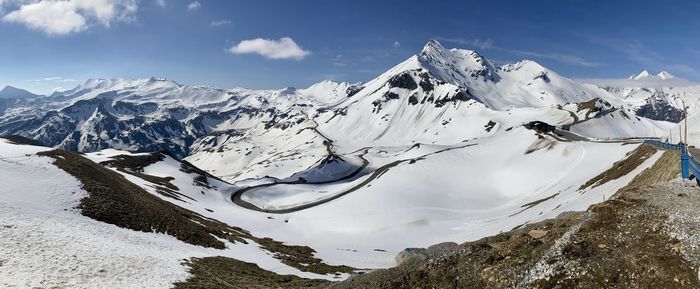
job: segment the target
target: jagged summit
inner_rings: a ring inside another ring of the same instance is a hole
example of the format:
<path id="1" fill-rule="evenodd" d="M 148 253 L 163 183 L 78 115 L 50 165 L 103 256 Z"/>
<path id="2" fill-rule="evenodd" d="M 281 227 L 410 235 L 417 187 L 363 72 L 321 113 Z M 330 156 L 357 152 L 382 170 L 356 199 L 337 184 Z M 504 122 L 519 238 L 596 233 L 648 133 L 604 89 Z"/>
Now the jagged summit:
<path id="1" fill-rule="evenodd" d="M 676 78 L 675 76 L 670 73 L 666 71 L 662 71 L 655 75 L 653 75 L 647 70 L 643 70 L 643 71 L 635 76 L 635 75 L 630 76 L 628 79 L 633 80 L 647 80 L 651 79 L 666 80 Z"/>
<path id="2" fill-rule="evenodd" d="M 516 63 L 499 66 L 494 65 L 477 51 L 455 48 L 448 49 L 436 40 L 429 40 L 421 51 L 368 83 L 361 96 L 379 91 L 386 83 L 409 79 L 402 74 L 410 73 L 415 83 L 428 83 L 428 79 L 433 79 L 436 84 L 451 84 L 464 93 L 495 110 L 505 110 L 515 107 L 548 107 L 554 105 L 562 105 L 567 103 L 587 101 L 596 97 L 607 98 L 605 92 L 595 91 L 568 78 L 564 77 L 532 60 L 524 60 Z M 437 95 L 431 98 L 431 91 L 424 89 L 409 99 L 412 104 L 417 100 L 421 103 L 423 94 L 426 99 L 440 99 Z M 400 85 L 413 89 L 414 85 Z"/>
<path id="3" fill-rule="evenodd" d="M 651 77 L 651 75 L 647 70 L 643 70 L 642 72 L 632 78 L 632 79 L 636 80 L 643 79 Z"/>
<path id="4" fill-rule="evenodd" d="M 421 52 L 421 54 L 432 54 L 430 53 L 437 52 L 447 50 L 439 41 L 432 39 L 431 38 L 424 46 Z"/>
<path id="5" fill-rule="evenodd" d="M 656 75 L 658 78 L 663 79 L 670 79 L 675 78 L 675 76 L 666 71 L 661 71 L 660 73 Z"/>
<path id="6" fill-rule="evenodd" d="M 463 82 L 466 77 L 481 78 L 484 80 L 498 81 L 499 79 L 495 66 L 477 52 L 472 50 L 454 48 L 448 49 L 443 46 L 437 40 L 430 40 L 423 48 L 421 52 L 416 56 L 421 65 L 442 80 L 453 83 L 458 82 Z"/>

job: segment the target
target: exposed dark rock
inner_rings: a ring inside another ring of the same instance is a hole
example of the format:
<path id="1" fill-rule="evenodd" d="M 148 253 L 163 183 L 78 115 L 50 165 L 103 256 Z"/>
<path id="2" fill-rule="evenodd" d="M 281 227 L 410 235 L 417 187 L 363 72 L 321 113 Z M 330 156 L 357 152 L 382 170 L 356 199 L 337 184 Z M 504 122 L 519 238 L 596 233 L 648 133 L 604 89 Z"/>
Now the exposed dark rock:
<path id="1" fill-rule="evenodd" d="M 485 127 L 486 132 L 489 132 L 495 127 L 496 123 L 490 120 L 484 127 Z"/>
<path id="2" fill-rule="evenodd" d="M 391 87 L 402 88 L 412 90 L 416 89 L 418 86 L 411 75 L 407 72 L 400 74 L 393 77 L 389 80 L 389 83 Z"/>
<path id="3" fill-rule="evenodd" d="M 548 73 L 542 72 L 541 71 L 538 75 L 533 78 L 535 80 L 540 79 L 547 83 L 549 83 L 551 81 L 547 74 Z"/>
<path id="4" fill-rule="evenodd" d="M 525 128 L 532 130 L 534 130 L 539 133 L 546 133 L 554 131 L 555 127 L 556 126 L 549 125 L 548 123 L 540 121 L 533 121 L 524 125 Z"/>
<path id="5" fill-rule="evenodd" d="M 351 86 L 346 90 L 347 96 L 348 97 L 349 97 L 353 96 L 359 92 L 365 87 L 363 86 Z"/>
<path id="6" fill-rule="evenodd" d="M 386 100 L 399 99 L 399 95 L 393 92 L 389 91 L 383 95 L 383 98 Z"/>
<path id="7" fill-rule="evenodd" d="M 409 97 L 408 102 L 409 104 L 414 105 L 418 104 L 418 100 L 416 94 L 414 94 Z"/>
<path id="8" fill-rule="evenodd" d="M 458 90 L 454 95 L 445 97 L 446 98 L 439 99 L 435 101 L 435 106 L 437 107 L 441 107 L 445 105 L 445 104 L 449 102 L 466 101 L 473 99 L 473 96 L 467 91 Z"/>
<path id="9" fill-rule="evenodd" d="M 647 99 L 647 102 L 636 110 L 635 113 L 640 116 L 655 120 L 668 121 L 676 123 L 680 122 L 683 118 L 683 111 L 670 105 L 664 98 L 663 92 L 659 91 L 654 91 L 651 97 Z"/>
<path id="10" fill-rule="evenodd" d="M 420 85 L 423 91 L 427 93 L 428 92 L 432 91 L 434 89 L 434 85 L 432 83 L 429 74 L 426 72 L 424 72 L 419 75 L 421 78 L 419 85 Z"/>

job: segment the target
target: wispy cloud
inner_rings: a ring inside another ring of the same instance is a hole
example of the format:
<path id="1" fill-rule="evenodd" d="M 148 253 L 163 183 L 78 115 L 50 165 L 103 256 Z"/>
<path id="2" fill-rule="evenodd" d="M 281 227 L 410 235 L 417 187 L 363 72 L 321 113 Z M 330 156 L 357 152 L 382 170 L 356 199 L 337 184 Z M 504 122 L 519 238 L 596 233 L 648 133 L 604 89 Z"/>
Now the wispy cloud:
<path id="1" fill-rule="evenodd" d="M 166 7 L 166 0 L 155 0 L 156 5 L 157 5 L 161 7 Z"/>
<path id="2" fill-rule="evenodd" d="M 686 64 L 674 63 L 668 63 L 665 57 L 660 53 L 641 40 L 635 39 L 608 39 L 596 37 L 589 37 L 589 40 L 594 43 L 608 48 L 624 56 L 625 59 L 634 64 L 641 65 L 640 69 L 647 69 L 656 71 L 667 70 L 671 72 L 680 74 L 694 78 L 700 78 L 700 71 Z"/>
<path id="3" fill-rule="evenodd" d="M 393 43 L 393 47 L 395 48 L 399 48 L 401 45 L 402 44 L 398 41 L 394 41 Z"/>
<path id="4" fill-rule="evenodd" d="M 120 0 L 98 1 L 70 0 L 59 1 L 45 0 L 39 1 L 23 2 L 19 7 L 3 16 L 2 19 L 5 22 L 22 24 L 32 29 L 42 31 L 48 35 L 55 36 L 65 35 L 83 31 L 93 24 L 98 24 L 108 27 L 115 21 L 127 21 L 132 19 L 138 8 L 137 0 Z"/>
<path id="5" fill-rule="evenodd" d="M 199 1 L 194 1 L 187 5 L 187 10 L 190 11 L 195 11 L 200 9 L 201 7 L 201 5 Z"/>
<path id="6" fill-rule="evenodd" d="M 62 83 L 73 82 L 77 82 L 77 80 L 69 78 L 66 78 L 57 76 L 54 76 L 50 77 L 44 77 L 44 78 L 28 80 L 28 81 L 35 82 L 51 82 Z"/>
<path id="7" fill-rule="evenodd" d="M 485 39 L 475 38 L 470 39 L 464 38 L 437 37 L 436 39 L 444 42 L 448 42 L 466 46 L 473 47 L 483 50 L 489 49 L 493 47 L 493 40 L 490 38 Z"/>
<path id="8" fill-rule="evenodd" d="M 700 77 L 700 71 L 692 67 L 685 64 L 669 64 L 671 65 L 667 65 L 667 70 L 686 75 L 695 79 L 699 79 Z"/>
<path id="9" fill-rule="evenodd" d="M 663 57 L 654 50 L 650 48 L 641 41 L 632 39 L 593 39 L 593 42 L 603 45 L 624 55 L 629 61 L 649 67 L 656 67 L 663 63 Z"/>
<path id="10" fill-rule="evenodd" d="M 273 39 L 266 39 L 260 38 L 240 41 L 241 42 L 230 47 L 227 51 L 234 54 L 257 54 L 270 59 L 290 59 L 301 60 L 311 54 L 311 51 L 305 50 L 301 47 L 290 37 L 284 37 L 277 40 Z"/>
<path id="11" fill-rule="evenodd" d="M 530 51 L 522 50 L 507 50 L 507 51 L 524 56 L 545 59 L 553 60 L 561 63 L 578 66 L 589 67 L 598 67 L 603 66 L 603 64 L 587 60 L 579 56 L 567 54 L 551 53 L 546 53 Z"/>
<path id="12" fill-rule="evenodd" d="M 215 20 L 217 21 L 212 21 L 210 24 L 210 26 L 215 27 L 223 26 L 224 25 L 228 25 L 232 23 L 230 20 Z"/>
<path id="13" fill-rule="evenodd" d="M 548 52 L 541 52 L 524 50 L 510 49 L 496 46 L 491 38 L 482 39 L 478 38 L 461 38 L 435 37 L 440 41 L 458 44 L 470 48 L 475 47 L 481 50 L 492 49 L 522 56 L 553 60 L 561 63 L 578 66 L 587 67 L 596 67 L 603 66 L 603 64 L 591 61 L 576 55 Z"/>

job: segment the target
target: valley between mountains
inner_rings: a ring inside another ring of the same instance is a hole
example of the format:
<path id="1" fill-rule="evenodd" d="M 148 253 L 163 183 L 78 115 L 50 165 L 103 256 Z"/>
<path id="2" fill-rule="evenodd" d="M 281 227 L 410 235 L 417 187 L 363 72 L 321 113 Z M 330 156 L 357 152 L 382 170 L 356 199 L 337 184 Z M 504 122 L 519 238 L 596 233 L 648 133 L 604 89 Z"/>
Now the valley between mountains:
<path id="1" fill-rule="evenodd" d="M 0 202 L 0 283 L 3 287 L 84 288 L 431 288 L 621 288 L 654 277 L 677 280 L 674 288 L 693 288 L 699 283 L 695 235 L 667 221 L 675 218 L 694 229 L 699 221 L 689 208 L 675 212 L 671 208 L 696 201 L 692 184 L 677 179 L 676 155 L 641 144 L 650 138 L 679 142 L 679 128 L 687 106 L 690 144 L 698 143 L 700 85 L 663 72 L 656 75 L 645 72 L 627 79 L 591 80 L 567 78 L 530 60 L 498 66 L 475 51 L 445 47 L 434 39 L 416 54 L 368 82 L 354 84 L 324 81 L 302 89 L 254 90 L 182 85 L 168 79 L 93 79 L 74 88 L 44 96 L 9 87 L 0 91 Z M 623 250 L 625 242 L 645 243 L 630 234 L 642 229 L 633 216 L 664 235 L 644 235 L 660 253 L 650 257 L 640 250 Z M 622 273 L 593 281 L 580 277 L 595 271 L 588 261 L 608 265 L 620 261 Z M 465 278 L 461 280 L 433 275 L 449 271 Z M 668 270 L 643 271 L 666 263 Z M 681 189 L 686 197 L 666 192 Z"/>

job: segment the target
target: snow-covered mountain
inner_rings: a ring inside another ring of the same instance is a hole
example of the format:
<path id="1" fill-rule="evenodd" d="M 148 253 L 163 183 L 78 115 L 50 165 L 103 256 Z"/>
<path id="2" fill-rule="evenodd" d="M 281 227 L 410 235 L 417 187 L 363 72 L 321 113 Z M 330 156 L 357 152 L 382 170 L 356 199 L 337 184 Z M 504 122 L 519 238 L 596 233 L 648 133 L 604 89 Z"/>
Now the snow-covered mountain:
<path id="1" fill-rule="evenodd" d="M 628 110 L 623 101 L 607 91 L 592 85 L 582 84 L 564 77 L 532 61 L 525 61 L 497 67 L 473 51 L 445 48 L 436 41 L 431 41 L 417 54 L 366 84 L 365 88 L 347 100 L 344 105 L 322 113 L 318 119 L 322 130 L 341 143 L 356 143 L 355 149 L 365 146 L 384 145 L 397 145 L 409 143 L 451 144 L 469 139 L 497 134 L 507 129 L 537 120 L 572 129 L 591 137 L 622 137 L 657 134 L 664 125 L 644 119 L 634 118 L 634 113 Z M 615 121 L 605 121 L 616 116 Z"/>
<path id="2" fill-rule="evenodd" d="M 643 70 L 643 71 L 636 75 L 632 75 L 627 79 L 632 80 L 655 80 L 653 79 L 660 80 L 666 80 L 675 78 L 675 76 L 666 71 L 662 71 L 655 75 L 653 75 L 646 70 Z"/>
<path id="3" fill-rule="evenodd" d="M 10 86 L 5 86 L 0 92 L 0 115 L 4 114 L 7 109 L 11 107 L 19 106 L 24 105 L 35 102 L 43 96 L 32 93 L 26 90 L 21 89 Z"/>
<path id="4" fill-rule="evenodd" d="M 131 80 L 117 79 L 91 79 L 70 90 L 53 93 L 50 97 L 8 105 L 0 119 L 0 135 L 20 135 L 50 146 L 85 152 L 111 148 L 135 151 L 167 150 L 179 158 L 185 158 L 199 166 L 231 181 L 266 177 L 283 179 L 335 156 L 334 146 L 339 151 L 379 145 L 434 144 L 453 144 L 464 140 L 493 135 L 531 121 L 542 121 L 592 137 L 654 136 L 665 133 L 667 124 L 630 116 L 655 109 L 635 107 L 608 90 L 569 79 L 532 61 L 496 66 L 477 52 L 463 49 L 447 49 L 436 41 L 429 41 L 420 52 L 374 79 L 364 84 L 353 84 L 324 81 L 304 89 L 252 90 L 243 88 L 221 89 L 210 87 L 182 85 L 166 79 L 155 78 Z"/>
<path id="5" fill-rule="evenodd" d="M 263 129 L 288 127 L 296 124 L 305 117 L 306 107 L 317 107 L 332 103 L 352 92 L 356 86 L 345 83 L 324 82 L 302 90 L 290 88 L 281 90 L 257 91 L 239 88 L 228 90 L 197 86 L 186 86 L 164 79 L 151 78 L 135 80 L 113 79 L 97 79 L 89 80 L 75 88 L 64 92 L 57 92 L 37 103 L 18 105 L 7 111 L 0 118 L 0 134 L 11 135 L 20 135 L 37 140 L 47 145 L 86 152 L 109 148 L 142 151 L 166 149 L 181 157 L 188 155 L 195 140 L 210 133 L 252 128 L 261 125 Z M 328 90 L 334 94 L 321 94 L 319 90 Z"/>
<path id="6" fill-rule="evenodd" d="M 10 86 L 6 86 L 1 90 L 0 91 L 0 99 L 13 99 L 28 98 L 32 98 L 39 97 L 39 95 L 30 92 L 26 90 L 17 88 Z"/>
<path id="7" fill-rule="evenodd" d="M 623 81 L 643 85 L 637 88 L 620 88 L 569 79 L 530 60 L 498 66 L 474 51 L 446 48 L 436 41 L 429 41 L 421 51 L 368 82 L 353 84 L 324 81 L 303 89 L 287 88 L 273 90 L 229 89 L 184 85 L 165 79 L 93 79 L 67 91 L 8 104 L 0 116 L 0 135 L 17 135 L 53 147 L 88 153 L 83 156 L 58 152 L 52 159 L 78 162 L 104 174 L 100 163 L 119 177 L 107 177 L 107 188 L 114 182 L 147 199 L 155 197 L 170 211 L 175 210 L 189 229 L 213 229 L 202 238 L 227 244 L 224 249 L 203 249 L 179 243 L 184 239 L 149 235 L 150 226 L 138 233 L 91 234 L 88 239 L 117 238 L 119 246 L 141 252 L 157 246 L 167 254 L 137 253 L 155 259 L 140 276 L 144 279 L 161 273 L 152 268 L 169 268 L 178 274 L 166 280 L 183 279 L 182 257 L 220 255 L 258 263 L 261 268 L 303 277 L 342 279 L 347 269 L 341 266 L 311 274 L 309 259 L 291 264 L 288 256 L 272 249 L 287 244 L 309 245 L 308 255 L 333 265 L 345 265 L 357 268 L 380 268 L 394 265 L 394 256 L 407 247 L 423 247 L 446 241 L 465 242 L 549 218 L 571 210 L 581 210 L 610 196 L 659 159 L 663 154 L 627 138 L 661 137 L 675 127 L 673 115 L 662 103 L 677 109 L 674 99 L 692 103 L 697 94 L 686 86 L 661 87 L 661 92 L 686 92 L 658 97 L 652 108 L 646 109 L 650 82 L 681 83 L 667 73 Z M 12 205 L 12 212 L 1 216 L 20 216 L 30 229 L 54 212 L 62 212 L 60 226 L 77 221 L 89 231 L 105 231 L 103 223 L 68 212 L 66 203 L 76 203 L 85 195 L 75 180 L 50 163 L 45 154 L 51 149 L 0 141 L 0 169 L 17 171 L 0 177 L 13 191 L 0 193 L 0 202 Z M 21 190 L 24 175 L 40 178 L 43 172 L 51 175 L 30 187 L 39 195 L 27 195 L 35 203 L 44 193 L 58 198 L 35 208 L 25 204 Z M 60 230 L 48 233 L 47 239 L 68 239 Z M 37 259 L 16 258 L 12 261 L 31 266 Z M 664 117 L 646 118 L 649 109 Z M 236 242 L 230 234 L 240 234 L 245 242 Z M 64 243 L 65 250 L 85 250 Z M 151 240 L 152 247 L 140 245 L 142 239 Z M 88 267 L 68 262 L 84 271 Z M 177 234 L 165 228 L 162 234 Z M 20 230 L 12 240 L 25 234 Z"/>
<path id="8" fill-rule="evenodd" d="M 662 120 L 676 123 L 683 119 L 683 109 L 684 105 L 688 107 L 689 113 L 693 113 L 697 110 L 700 99 L 700 85 L 681 78 L 676 77 L 665 71 L 653 75 L 646 70 L 636 75 L 631 76 L 627 79 L 597 79 L 583 80 L 584 82 L 593 83 L 606 90 L 623 100 L 626 105 L 638 115 L 644 117 L 655 120 Z"/>

